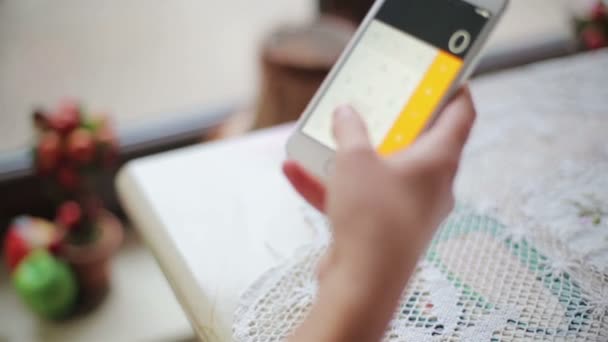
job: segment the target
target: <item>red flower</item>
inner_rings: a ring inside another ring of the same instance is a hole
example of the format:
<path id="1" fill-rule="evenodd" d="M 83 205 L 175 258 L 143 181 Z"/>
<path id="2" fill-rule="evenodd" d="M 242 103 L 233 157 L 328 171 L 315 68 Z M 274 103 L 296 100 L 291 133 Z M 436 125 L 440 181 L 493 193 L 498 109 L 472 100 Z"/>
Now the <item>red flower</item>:
<path id="1" fill-rule="evenodd" d="M 75 202 L 71 201 L 65 203 L 60 206 L 58 210 L 56 219 L 57 223 L 66 228 L 70 230 L 80 224 L 82 219 L 82 211 L 80 205 Z"/>
<path id="2" fill-rule="evenodd" d="M 582 38 L 584 43 L 587 48 L 592 49 L 598 49 L 603 47 L 608 46 L 608 41 L 603 31 L 599 27 L 591 26 L 587 28 L 582 32 Z"/>
<path id="3" fill-rule="evenodd" d="M 78 123 L 72 118 L 67 115 L 63 114 L 54 114 L 50 119 L 50 124 L 51 128 L 57 132 L 62 135 L 66 135 L 70 133 L 74 129 L 78 126 Z"/>
<path id="4" fill-rule="evenodd" d="M 58 112 L 63 113 L 69 116 L 76 117 L 80 120 L 80 106 L 77 101 L 70 99 L 63 99 L 60 104 Z"/>
<path id="5" fill-rule="evenodd" d="M 593 21 L 602 21 L 606 18 L 608 13 L 607 12 L 606 5 L 600 1 L 598 1 L 594 6 L 592 10 L 592 16 L 591 16 Z"/>
<path id="6" fill-rule="evenodd" d="M 36 157 L 37 165 L 40 171 L 44 173 L 50 172 L 55 169 L 58 165 L 61 155 L 61 139 L 57 133 L 53 132 L 46 132 L 42 137 L 37 147 L 36 153 Z"/>
<path id="7" fill-rule="evenodd" d="M 70 159 L 74 161 L 79 163 L 84 164 L 91 162 L 95 156 L 95 143 L 92 134 L 88 130 L 81 128 L 75 130 L 68 136 L 67 147 L 67 154 Z"/>
<path id="8" fill-rule="evenodd" d="M 67 135 L 79 126 L 81 125 L 81 121 L 79 105 L 74 101 L 66 100 L 60 105 L 58 110 L 50 119 L 50 124 L 51 128 L 55 130 L 62 135 Z"/>

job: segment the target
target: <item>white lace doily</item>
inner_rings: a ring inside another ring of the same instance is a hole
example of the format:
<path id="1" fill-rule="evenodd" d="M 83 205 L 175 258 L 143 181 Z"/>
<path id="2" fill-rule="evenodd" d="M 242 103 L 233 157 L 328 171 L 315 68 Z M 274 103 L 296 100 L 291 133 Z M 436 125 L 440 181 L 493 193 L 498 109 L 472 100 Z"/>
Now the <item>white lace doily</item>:
<path id="1" fill-rule="evenodd" d="M 439 231 L 413 277 L 385 337 L 386 341 L 506 341 L 549 340 L 608 341 L 608 133 L 608 49 L 598 52 L 548 62 L 478 79 L 471 84 L 480 114 L 471 142 L 467 148 L 456 186 L 457 197 L 463 204 L 449 218 Z M 288 262 L 264 275 L 245 293 L 235 316 L 234 335 L 235 341 L 283 341 L 306 315 L 316 295 L 315 266 L 327 245 L 326 238 L 303 249 Z M 324 221 L 307 212 L 306 219 L 322 230 Z"/>
<path id="2" fill-rule="evenodd" d="M 385 341 L 468 341 L 557 340 L 578 339 L 584 341 L 605 341 L 608 336 L 608 276 L 584 265 L 583 261 L 564 253 L 559 260 L 550 259 L 524 237 L 517 235 L 490 217 L 475 214 L 468 209 L 460 208 L 453 213 L 438 233 L 405 292 L 398 310 L 385 337 Z M 316 295 L 315 267 L 327 245 L 320 244 L 303 250 L 288 263 L 267 273 L 243 297 L 243 302 L 236 314 L 239 319 L 234 328 L 235 341 L 283 341 L 304 318 Z M 560 248 L 560 242 L 552 241 L 553 247 Z"/>

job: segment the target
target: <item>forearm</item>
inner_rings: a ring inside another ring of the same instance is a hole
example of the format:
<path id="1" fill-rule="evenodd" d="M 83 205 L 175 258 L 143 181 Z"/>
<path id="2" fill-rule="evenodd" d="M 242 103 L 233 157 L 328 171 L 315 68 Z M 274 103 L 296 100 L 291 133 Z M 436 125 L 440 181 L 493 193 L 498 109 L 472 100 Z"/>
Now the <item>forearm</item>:
<path id="1" fill-rule="evenodd" d="M 349 342 L 353 341 L 370 342 L 376 342 L 381 340 L 394 313 L 404 287 L 415 266 L 416 260 L 414 259 L 399 267 L 395 267 L 393 270 L 402 274 L 370 274 L 367 279 L 362 279 L 361 275 L 345 269 L 332 270 L 320 280 L 318 295 L 309 315 L 290 340 L 290 342 L 307 342 L 311 341 L 326 342 Z"/>

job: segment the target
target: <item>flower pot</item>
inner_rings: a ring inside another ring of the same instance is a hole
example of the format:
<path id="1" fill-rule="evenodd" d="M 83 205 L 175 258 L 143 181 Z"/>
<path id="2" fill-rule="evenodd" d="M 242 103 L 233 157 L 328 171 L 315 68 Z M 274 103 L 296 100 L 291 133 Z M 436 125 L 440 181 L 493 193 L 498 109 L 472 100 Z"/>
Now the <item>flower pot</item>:
<path id="1" fill-rule="evenodd" d="M 97 226 L 99 230 L 99 235 L 95 241 L 91 243 L 80 245 L 71 243 L 67 241 L 60 247 L 60 255 L 69 263 L 73 270 L 77 279 L 80 288 L 79 297 L 79 311 L 87 311 L 92 309 L 102 302 L 109 291 L 111 286 L 111 258 L 119 247 L 123 239 L 123 228 L 121 222 L 112 214 L 106 210 L 101 210 L 97 222 Z"/>

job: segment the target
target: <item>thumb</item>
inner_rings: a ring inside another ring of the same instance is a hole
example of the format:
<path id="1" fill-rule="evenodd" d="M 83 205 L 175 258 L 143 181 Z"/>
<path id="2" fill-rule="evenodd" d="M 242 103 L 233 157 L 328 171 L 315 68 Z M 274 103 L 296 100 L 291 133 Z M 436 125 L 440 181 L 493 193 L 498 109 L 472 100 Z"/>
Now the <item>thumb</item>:
<path id="1" fill-rule="evenodd" d="M 333 126 L 333 131 L 338 149 L 346 149 L 363 148 L 370 149 L 372 148 L 366 126 L 360 115 L 350 106 L 346 105 L 338 107 L 334 113 Z"/>

